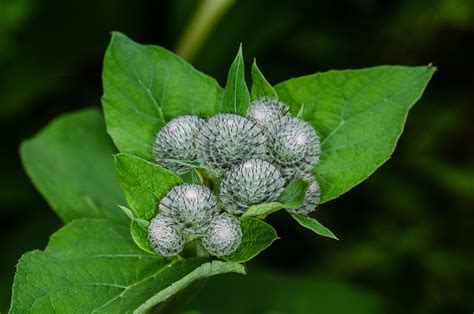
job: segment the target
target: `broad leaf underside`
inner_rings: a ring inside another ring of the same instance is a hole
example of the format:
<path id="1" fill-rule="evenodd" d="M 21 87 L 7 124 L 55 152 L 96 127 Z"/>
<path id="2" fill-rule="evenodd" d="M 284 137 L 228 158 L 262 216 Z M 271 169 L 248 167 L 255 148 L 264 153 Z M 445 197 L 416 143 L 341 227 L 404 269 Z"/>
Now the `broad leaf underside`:
<path id="1" fill-rule="evenodd" d="M 121 312 L 144 311 L 166 300 L 174 294 L 194 281 L 221 273 L 230 272 L 244 273 L 246 269 L 240 264 L 215 261 L 210 263 L 198 258 L 185 260 L 169 259 L 146 253 L 139 249 L 131 239 L 128 228 L 116 225 L 107 220 L 83 219 L 72 222 L 53 235 L 45 251 L 32 251 L 23 256 L 18 265 L 13 291 L 12 313 L 48 313 L 53 311 L 60 313 Z"/>

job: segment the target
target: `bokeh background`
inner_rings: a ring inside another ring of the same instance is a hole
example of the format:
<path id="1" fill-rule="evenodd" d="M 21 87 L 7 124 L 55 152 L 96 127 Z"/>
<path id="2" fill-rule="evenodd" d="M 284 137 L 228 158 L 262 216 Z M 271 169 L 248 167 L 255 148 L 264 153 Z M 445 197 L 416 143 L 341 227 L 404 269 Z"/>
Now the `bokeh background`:
<path id="1" fill-rule="evenodd" d="M 102 58 L 112 30 L 120 30 L 138 42 L 158 44 L 171 50 L 181 49 L 198 69 L 217 78 L 222 86 L 239 44 L 243 42 L 247 65 L 256 57 L 261 70 L 272 84 L 292 77 L 332 69 L 358 68 L 384 64 L 425 65 L 431 62 L 439 68 L 420 102 L 411 111 L 404 133 L 392 158 L 369 179 L 340 198 L 321 207 L 317 216 L 339 236 L 339 242 L 319 237 L 287 220 L 285 215 L 275 214 L 270 220 L 282 238 L 249 265 L 249 276 L 226 275 L 211 280 L 187 308 L 205 313 L 250 313 L 472 313 L 474 309 L 474 98 L 474 0 L 351 0 L 341 1 L 243 0 L 231 2 L 218 14 L 201 44 L 186 52 L 182 42 L 205 18 L 196 20 L 195 15 L 204 1 L 190 0 L 158 1 L 94 0 L 72 1 L 50 0 L 0 0 L 0 132 L 2 136 L 0 174 L 0 313 L 8 310 L 14 267 L 21 254 L 29 250 L 44 248 L 50 234 L 60 227 L 61 223 L 32 185 L 22 168 L 18 152 L 20 141 L 31 136 L 53 118 L 63 113 L 90 106 L 100 107 Z"/>

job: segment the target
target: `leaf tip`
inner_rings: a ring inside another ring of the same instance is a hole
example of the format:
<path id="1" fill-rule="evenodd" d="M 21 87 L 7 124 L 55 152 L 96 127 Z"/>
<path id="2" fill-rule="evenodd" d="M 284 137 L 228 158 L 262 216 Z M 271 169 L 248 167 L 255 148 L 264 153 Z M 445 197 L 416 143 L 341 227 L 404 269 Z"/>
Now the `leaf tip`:
<path id="1" fill-rule="evenodd" d="M 430 70 L 431 68 L 435 73 L 438 69 L 438 67 L 434 65 L 433 64 L 431 61 L 430 64 L 429 62 L 427 66 Z"/>
<path id="2" fill-rule="evenodd" d="M 128 208 L 124 206 L 117 204 L 118 208 L 122 210 L 122 211 L 130 220 L 134 220 L 135 218 L 133 212 Z"/>
<path id="3" fill-rule="evenodd" d="M 111 31 L 110 33 L 113 39 L 114 38 L 128 38 L 125 34 L 118 31 Z"/>
<path id="4" fill-rule="evenodd" d="M 124 34 L 117 31 L 111 31 L 110 34 L 110 41 L 109 45 L 111 45 L 116 41 L 122 39 L 123 37 L 127 37 Z"/>
<path id="5" fill-rule="evenodd" d="M 341 241 L 340 240 L 336 235 L 332 234 L 332 238 L 337 241 Z"/>

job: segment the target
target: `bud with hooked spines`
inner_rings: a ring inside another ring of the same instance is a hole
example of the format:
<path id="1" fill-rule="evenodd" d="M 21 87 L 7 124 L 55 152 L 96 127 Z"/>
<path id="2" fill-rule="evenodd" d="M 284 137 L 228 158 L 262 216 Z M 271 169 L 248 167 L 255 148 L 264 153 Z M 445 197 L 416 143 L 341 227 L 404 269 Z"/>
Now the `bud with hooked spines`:
<path id="1" fill-rule="evenodd" d="M 185 184 L 174 187 L 160 202 L 159 205 L 160 214 L 173 219 L 176 224 L 183 226 L 185 233 L 199 233 L 204 231 L 209 223 L 219 211 L 217 204 L 217 199 L 209 188 L 201 185 L 193 184 Z"/>
<path id="2" fill-rule="evenodd" d="M 152 247 L 159 255 L 168 257 L 169 256 L 174 256 L 180 253 L 184 249 L 185 238 L 181 227 L 175 223 L 173 219 L 159 215 L 152 219 L 148 228 L 148 238 Z"/>
<path id="3" fill-rule="evenodd" d="M 289 111 L 288 106 L 281 102 L 277 98 L 265 96 L 257 99 L 250 103 L 246 116 L 248 119 L 254 122 L 260 127 L 265 130 L 269 128 L 279 119 L 284 116 L 288 115 Z"/>
<path id="4" fill-rule="evenodd" d="M 266 139 L 261 128 L 260 128 L 253 122 L 243 117 L 233 114 L 219 114 L 207 120 L 208 121 L 201 130 L 196 140 L 197 155 L 202 164 L 214 173 L 219 176 L 223 174 L 234 165 L 248 158 L 260 158 L 264 156 L 266 147 L 265 144 Z"/>
<path id="5" fill-rule="evenodd" d="M 284 188 L 285 181 L 280 172 L 275 166 L 263 160 L 257 159 L 249 159 L 233 167 L 226 175 L 221 184 L 221 200 L 223 208 L 230 213 L 239 214 L 244 213 L 250 206 L 268 202 L 275 201 Z"/>
<path id="6" fill-rule="evenodd" d="M 153 154 L 155 161 L 164 167 L 179 174 L 185 173 L 190 170 L 190 167 L 179 162 L 182 161 L 193 161 L 196 159 L 195 138 L 201 128 L 205 122 L 203 119 L 196 116 L 185 115 L 172 120 L 165 125 L 161 129 L 157 134 L 153 148 Z"/>
<path id="7" fill-rule="evenodd" d="M 294 117 L 284 116 L 278 120 L 274 126 L 269 129 L 268 142 L 269 159 L 279 166 L 282 170 L 286 178 L 290 181 L 305 174 L 310 172 L 314 166 L 318 163 L 320 154 L 320 139 L 313 127 L 305 121 Z"/>
<path id="8" fill-rule="evenodd" d="M 219 257 L 228 255 L 232 253 L 240 246 L 242 238 L 242 232 L 240 222 L 234 216 L 227 214 L 222 214 L 215 217 L 211 222 L 205 236 L 202 239 L 203 247 L 212 255 Z"/>

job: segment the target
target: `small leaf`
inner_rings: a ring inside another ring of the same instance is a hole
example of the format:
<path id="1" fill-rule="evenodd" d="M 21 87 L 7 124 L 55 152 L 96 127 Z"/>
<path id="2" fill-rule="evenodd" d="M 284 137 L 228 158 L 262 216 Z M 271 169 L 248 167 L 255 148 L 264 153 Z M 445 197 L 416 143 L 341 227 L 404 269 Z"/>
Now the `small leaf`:
<path id="1" fill-rule="evenodd" d="M 138 218 L 144 219 L 149 221 L 156 215 L 158 202 L 175 186 L 182 183 L 182 178 L 158 165 L 147 161 L 138 157 L 128 154 L 116 154 L 115 159 L 116 170 L 121 185 L 125 193 L 126 199 L 136 214 Z"/>
<path id="2" fill-rule="evenodd" d="M 243 263 L 250 260 L 272 244 L 278 237 L 274 228 L 268 224 L 258 219 L 248 217 L 246 218 L 241 218 L 241 226 L 243 234 L 242 242 L 238 249 L 233 253 L 227 256 L 223 257 L 223 259 L 229 262 Z"/>
<path id="3" fill-rule="evenodd" d="M 20 149 L 21 158 L 26 171 L 34 184 L 60 218 L 65 222 L 81 218 L 106 218 L 123 223 L 127 222 L 125 215 L 116 208 L 117 204 L 124 203 L 125 199 L 119 185 L 113 166 L 113 157 L 114 149 L 105 131 L 102 115 L 96 109 L 87 109 L 78 112 L 64 115 L 56 119 L 32 138 L 23 142 Z"/>
<path id="4" fill-rule="evenodd" d="M 254 59 L 251 70 L 252 84 L 251 99 L 254 100 L 261 97 L 268 96 L 278 98 L 278 96 L 276 92 L 272 86 L 268 82 L 265 78 L 262 73 L 257 66 L 256 60 Z"/>
<path id="5" fill-rule="evenodd" d="M 295 214 L 291 214 L 291 215 L 299 224 L 308 229 L 309 229 L 319 235 L 326 237 L 332 238 L 336 240 L 338 240 L 338 238 L 327 228 L 320 223 L 314 218 L 305 215 Z"/>
<path id="6" fill-rule="evenodd" d="M 13 287 L 11 313 L 122 313 L 134 311 L 140 313 L 168 299 L 197 280 L 227 272 L 245 273 L 244 266 L 234 263 L 215 262 L 207 263 L 205 259 L 197 258 L 185 260 L 164 258 L 156 255 L 147 254 L 138 248 L 130 237 L 129 228 L 113 224 L 111 221 L 102 219 L 82 219 L 73 221 L 55 233 L 44 251 L 36 250 L 23 255 L 18 264 Z"/>
<path id="7" fill-rule="evenodd" d="M 118 205 L 119 209 L 121 209 L 124 214 L 131 220 L 132 220 L 136 217 L 135 216 L 132 210 L 124 206 L 120 205 Z"/>
<path id="8" fill-rule="evenodd" d="M 306 193 L 310 185 L 309 181 L 302 179 L 297 179 L 288 184 L 278 197 L 278 201 L 283 204 L 285 204 L 286 208 L 297 208 L 303 205 L 305 199 Z"/>
<path id="9" fill-rule="evenodd" d="M 146 252 L 153 254 L 156 254 L 151 245 L 148 238 L 148 227 L 150 223 L 142 219 L 136 218 L 131 221 L 130 226 L 130 232 L 133 240 L 137 246 Z"/>
<path id="10" fill-rule="evenodd" d="M 279 202 L 269 202 L 251 206 L 242 216 L 243 217 L 254 217 L 265 218 L 266 216 L 279 210 L 287 208 L 285 205 Z"/>
<path id="11" fill-rule="evenodd" d="M 277 202 L 273 202 L 256 205 L 251 206 L 242 216 L 243 217 L 259 216 L 264 218 L 268 215 L 281 209 L 292 208 L 297 208 L 302 206 L 304 202 L 307 190 L 310 184 L 308 181 L 301 179 L 297 179 L 286 186 L 279 196 Z"/>
<path id="12" fill-rule="evenodd" d="M 176 117 L 187 114 L 210 116 L 216 113 L 222 101 L 223 90 L 214 79 L 198 71 L 185 61 L 171 52 L 161 47 L 148 45 L 140 45 L 121 33 L 114 33 L 105 54 L 103 70 L 103 82 L 104 94 L 102 100 L 107 127 L 109 133 L 120 152 L 133 154 L 148 160 L 152 160 L 152 144 L 159 129 L 168 121 Z"/>
<path id="13" fill-rule="evenodd" d="M 358 70 L 332 71 L 305 76 L 288 80 L 275 86 L 280 99 L 289 105 L 292 113 L 296 114 L 303 103 L 305 105 L 303 119 L 311 123 L 321 137 L 321 161 L 313 170 L 322 191 L 321 202 L 326 202 L 335 198 L 344 193 L 367 178 L 390 157 L 402 132 L 410 108 L 418 101 L 436 69 L 432 67 L 381 66 Z"/>
<path id="14" fill-rule="evenodd" d="M 222 105 L 221 112 L 235 113 L 236 114 L 245 115 L 247 109 L 250 102 L 250 97 L 247 86 L 245 81 L 245 77 L 244 62 L 242 52 L 242 46 L 240 46 L 238 53 L 230 68 L 227 79 Z"/>

